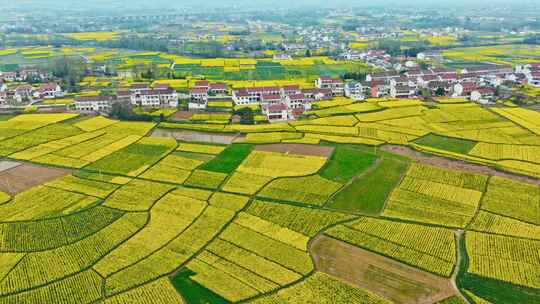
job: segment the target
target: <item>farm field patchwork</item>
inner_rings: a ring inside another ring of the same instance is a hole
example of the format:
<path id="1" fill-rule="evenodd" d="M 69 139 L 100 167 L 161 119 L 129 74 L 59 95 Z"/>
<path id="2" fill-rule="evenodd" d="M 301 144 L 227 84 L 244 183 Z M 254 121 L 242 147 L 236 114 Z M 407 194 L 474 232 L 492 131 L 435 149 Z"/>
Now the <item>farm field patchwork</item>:
<path id="1" fill-rule="evenodd" d="M 463 303 L 462 297 L 484 299 L 494 304 L 534 303 L 540 298 L 539 263 L 540 186 L 534 178 L 469 167 L 465 163 L 437 162 L 412 154 L 407 157 L 379 148 L 386 143 L 423 146 L 480 162 L 519 161 L 528 166 L 535 165 L 536 134 L 472 104 L 438 104 L 429 110 L 416 101 L 379 100 L 366 103 L 320 104 L 322 110 L 353 106 L 350 110 L 377 107 L 373 112 L 351 112 L 288 123 L 247 126 L 230 124 L 221 127 L 259 139 L 279 139 L 279 143 L 262 144 L 234 143 L 226 145 L 178 141 L 171 137 L 148 136 L 155 123 L 124 122 L 101 117 L 83 118 L 61 114 L 25 114 L 1 120 L 0 150 L 7 158 L 0 163 L 0 303 L 235 303 L 418 303 Z M 483 140 L 472 133 L 489 129 Z M 430 144 L 417 142 L 431 135 Z M 451 282 L 457 274 L 458 291 Z"/>

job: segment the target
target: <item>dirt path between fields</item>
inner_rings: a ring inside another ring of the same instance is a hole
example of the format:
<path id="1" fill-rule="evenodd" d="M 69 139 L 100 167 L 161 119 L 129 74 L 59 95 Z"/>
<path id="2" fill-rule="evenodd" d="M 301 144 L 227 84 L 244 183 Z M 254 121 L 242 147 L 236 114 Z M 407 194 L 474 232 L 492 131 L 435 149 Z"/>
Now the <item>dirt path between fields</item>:
<path id="1" fill-rule="evenodd" d="M 405 156 L 424 164 L 455 170 L 467 172 L 476 173 L 493 176 L 498 176 L 540 186 L 540 179 L 499 171 L 491 167 L 469 163 L 459 160 L 453 160 L 438 156 L 425 154 L 426 153 L 419 152 L 411 148 L 403 146 L 391 145 L 384 145 L 381 149 L 385 151 Z"/>

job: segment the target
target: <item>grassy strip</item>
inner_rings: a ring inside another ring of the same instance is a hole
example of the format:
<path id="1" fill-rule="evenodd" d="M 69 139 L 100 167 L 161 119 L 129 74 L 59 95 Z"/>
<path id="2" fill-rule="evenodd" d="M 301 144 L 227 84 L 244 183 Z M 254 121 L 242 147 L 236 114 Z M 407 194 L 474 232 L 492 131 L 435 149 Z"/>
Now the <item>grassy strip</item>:
<path id="1" fill-rule="evenodd" d="M 477 142 L 468 140 L 441 136 L 434 134 L 429 134 L 423 137 L 416 140 L 415 143 L 420 145 L 430 147 L 462 154 L 467 154 L 473 149 Z"/>
<path id="2" fill-rule="evenodd" d="M 189 304 L 203 304 L 207 303 L 218 304 L 224 304 L 229 302 L 217 294 L 208 289 L 194 281 L 192 281 L 189 277 L 195 275 L 195 273 L 188 269 L 183 269 L 172 279 L 172 283 L 175 287 L 182 295 L 185 301 Z"/>
<path id="3" fill-rule="evenodd" d="M 345 183 L 355 176 L 366 170 L 374 163 L 377 158 L 374 152 L 374 148 L 372 147 L 357 145 L 338 145 L 335 149 L 335 151 L 325 167 L 321 170 L 320 175 L 325 178 L 335 181 Z"/>
<path id="4" fill-rule="evenodd" d="M 202 166 L 200 169 L 208 171 L 211 171 L 223 173 L 230 173 L 236 169 L 247 156 L 248 156 L 252 149 L 252 146 L 248 144 L 234 144 L 229 146 L 215 158 Z"/>
<path id="5" fill-rule="evenodd" d="M 335 198 L 328 206 L 331 208 L 373 215 L 378 214 L 382 211 L 385 201 L 392 190 L 396 187 L 400 180 L 402 175 L 408 169 L 408 163 L 398 159 L 385 157 L 375 169 L 364 176 L 354 181 L 338 194 Z"/>

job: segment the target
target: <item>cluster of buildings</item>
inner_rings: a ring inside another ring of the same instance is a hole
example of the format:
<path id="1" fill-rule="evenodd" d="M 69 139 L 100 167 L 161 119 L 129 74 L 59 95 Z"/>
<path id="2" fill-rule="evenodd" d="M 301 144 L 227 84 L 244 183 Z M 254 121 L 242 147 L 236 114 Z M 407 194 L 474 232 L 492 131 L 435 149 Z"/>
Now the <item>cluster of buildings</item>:
<path id="1" fill-rule="evenodd" d="M 127 90 L 118 90 L 116 96 L 101 95 L 103 96 L 79 96 L 74 99 L 75 110 L 82 112 L 105 112 L 110 110 L 113 103 L 117 102 L 134 106 L 157 108 L 165 108 L 169 107 L 173 108 L 177 107 L 180 96 L 178 92 L 173 89 L 167 84 L 157 84 L 152 87 L 148 84 L 142 83 L 132 84 Z"/>
<path id="2" fill-rule="evenodd" d="M 214 83 L 204 80 L 200 80 L 195 82 L 194 86 L 190 89 L 190 93 L 188 107 L 190 110 L 194 110 L 205 109 L 210 98 L 220 98 L 227 97 L 229 92 L 227 84 L 219 82 Z"/>
<path id="3" fill-rule="evenodd" d="M 31 80 L 38 82 L 44 82 L 49 81 L 53 79 L 52 73 L 36 69 L 20 69 L 22 70 L 4 72 L 0 71 L 0 82 L 27 82 Z"/>
<path id="4" fill-rule="evenodd" d="M 520 65 L 516 67 L 516 71 L 518 78 L 521 74 L 521 79 L 526 79 L 526 82 L 530 85 L 536 87 L 540 87 L 540 62 L 535 62 L 537 63 L 531 63 L 523 65 Z"/>
<path id="5" fill-rule="evenodd" d="M 433 96 L 466 97 L 474 101 L 483 101 L 488 100 L 494 96 L 497 87 L 505 82 L 524 83 L 526 77 L 522 74 L 516 73 L 511 66 L 501 65 L 483 65 L 466 68 L 459 70 L 437 68 L 421 69 L 410 69 L 404 72 L 392 71 L 374 73 L 367 75 L 366 81 L 348 83 L 345 87 L 345 95 L 356 100 L 362 100 L 368 97 L 380 97 L 409 98 L 417 96 L 423 91 L 427 91 Z"/>
<path id="6" fill-rule="evenodd" d="M 260 87 L 251 87 L 234 89 L 232 93 L 232 98 L 235 105 L 260 105 L 263 114 L 267 115 L 267 119 L 271 122 L 288 120 L 293 119 L 304 113 L 305 110 L 309 110 L 313 101 L 330 99 L 335 96 L 343 96 L 344 92 L 344 82 L 341 78 L 321 77 L 315 81 L 316 88 L 305 89 L 301 89 L 299 85 L 272 86 Z"/>
<path id="7" fill-rule="evenodd" d="M 23 84 L 19 85 L 12 89 L 9 89 L 8 85 L 0 80 L 0 106 L 3 106 L 14 103 L 31 103 L 38 102 L 44 99 L 60 98 L 64 96 L 64 92 L 60 86 L 56 83 L 48 83 L 42 84 L 35 86 L 28 84 Z"/>

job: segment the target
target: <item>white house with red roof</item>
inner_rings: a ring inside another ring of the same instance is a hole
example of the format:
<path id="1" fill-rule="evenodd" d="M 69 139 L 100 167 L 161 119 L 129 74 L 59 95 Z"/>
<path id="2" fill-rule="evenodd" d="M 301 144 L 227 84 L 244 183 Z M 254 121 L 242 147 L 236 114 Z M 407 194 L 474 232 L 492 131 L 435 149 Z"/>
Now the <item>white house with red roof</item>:
<path id="1" fill-rule="evenodd" d="M 188 108 L 191 110 L 195 110 L 206 109 L 208 102 L 208 87 L 202 86 L 198 86 L 200 87 L 195 87 L 190 89 L 190 99 L 188 103 Z"/>
<path id="2" fill-rule="evenodd" d="M 261 107 L 262 113 L 266 115 L 269 122 L 274 122 L 287 121 L 289 118 L 289 114 L 290 110 L 286 103 L 279 103 L 277 104 L 266 104 Z"/>
<path id="3" fill-rule="evenodd" d="M 208 91 L 210 95 L 217 96 L 226 96 L 228 93 L 228 87 L 226 83 L 211 83 L 210 85 L 209 83 Z"/>
<path id="4" fill-rule="evenodd" d="M 59 85 L 55 83 L 50 83 L 46 84 L 43 84 L 39 86 L 37 90 L 36 90 L 40 97 L 47 99 L 58 98 L 63 97 L 64 93 Z"/>

